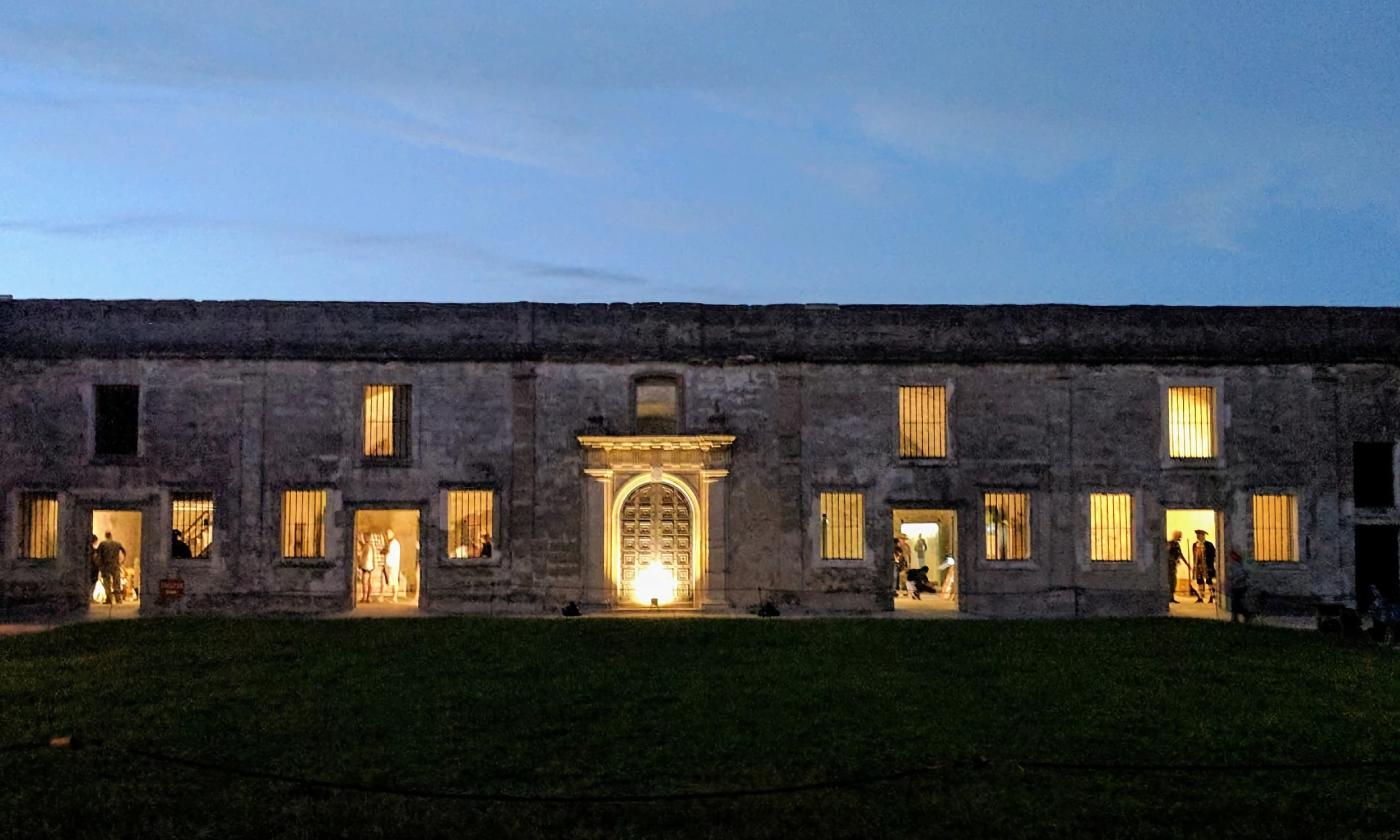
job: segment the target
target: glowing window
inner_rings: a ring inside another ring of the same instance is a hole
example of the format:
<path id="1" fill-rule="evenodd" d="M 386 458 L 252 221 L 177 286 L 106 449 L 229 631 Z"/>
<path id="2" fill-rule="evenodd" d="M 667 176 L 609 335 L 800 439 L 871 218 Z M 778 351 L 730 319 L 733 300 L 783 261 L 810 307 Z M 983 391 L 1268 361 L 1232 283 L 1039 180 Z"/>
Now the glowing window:
<path id="1" fill-rule="evenodd" d="M 58 534 L 58 498 L 56 493 L 23 493 L 20 498 L 20 511 L 19 550 L 22 557 L 29 559 L 53 559 L 57 557 Z"/>
<path id="2" fill-rule="evenodd" d="M 172 499 L 172 559 L 183 557 L 204 559 L 209 557 L 214 535 L 213 527 L 214 505 L 213 496 L 208 494 L 173 494 Z"/>
<path id="3" fill-rule="evenodd" d="M 409 454 L 409 423 L 411 415 L 411 385 L 370 385 L 364 387 L 363 406 L 363 455 L 369 458 L 407 458 Z"/>
<path id="4" fill-rule="evenodd" d="M 494 545 L 493 520 L 494 493 L 490 490 L 453 490 L 448 492 L 448 535 L 449 555 L 454 558 L 468 558 L 491 557 L 496 550 Z"/>
<path id="5" fill-rule="evenodd" d="M 947 454 L 947 415 L 946 388 L 942 386 L 901 386 L 899 390 L 899 455 L 905 458 L 945 458 Z"/>
<path id="6" fill-rule="evenodd" d="M 284 492 L 282 510 L 282 544 L 283 556 L 287 558 L 323 558 L 325 554 L 325 512 L 327 504 L 327 490 L 290 490 Z"/>
<path id="7" fill-rule="evenodd" d="M 1296 496 L 1289 494 L 1253 495 L 1254 549 L 1255 560 L 1261 562 L 1294 562 L 1298 560 L 1297 518 L 1297 507 Z"/>
<path id="8" fill-rule="evenodd" d="M 1029 494 L 1017 492 L 984 493 L 984 510 L 986 525 L 986 559 L 994 561 L 1022 561 L 1030 559 Z"/>
<path id="9" fill-rule="evenodd" d="M 1217 454 L 1216 427 L 1215 417 L 1216 388 L 1208 386 L 1168 387 L 1168 431 L 1169 457 L 1181 459 L 1202 459 L 1215 458 Z"/>
<path id="10" fill-rule="evenodd" d="M 861 493 L 841 492 L 822 492 L 819 499 L 821 530 L 821 557 L 825 559 L 848 560 L 863 560 L 865 553 L 863 526 L 863 497 Z"/>
<path id="11" fill-rule="evenodd" d="M 1110 494 L 1095 493 L 1090 495 L 1090 560 L 1097 562 L 1129 562 L 1133 560 L 1133 522 L 1131 494 L 1121 493 Z"/>
<path id="12" fill-rule="evenodd" d="M 635 429 L 637 434 L 669 435 L 677 433 L 679 428 L 679 388 L 676 380 L 668 377 L 650 377 L 637 380 L 635 384 Z"/>

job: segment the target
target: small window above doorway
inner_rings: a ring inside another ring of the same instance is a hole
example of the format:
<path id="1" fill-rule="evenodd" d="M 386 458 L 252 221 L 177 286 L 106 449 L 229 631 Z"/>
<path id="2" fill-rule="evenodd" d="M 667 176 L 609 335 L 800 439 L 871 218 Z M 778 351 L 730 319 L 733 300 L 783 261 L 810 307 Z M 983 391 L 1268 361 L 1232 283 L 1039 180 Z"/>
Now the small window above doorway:
<path id="1" fill-rule="evenodd" d="M 634 379 L 634 430 L 636 435 L 674 435 L 680 433 L 679 417 L 680 413 L 681 391 L 679 378 L 671 376 L 645 376 Z"/>

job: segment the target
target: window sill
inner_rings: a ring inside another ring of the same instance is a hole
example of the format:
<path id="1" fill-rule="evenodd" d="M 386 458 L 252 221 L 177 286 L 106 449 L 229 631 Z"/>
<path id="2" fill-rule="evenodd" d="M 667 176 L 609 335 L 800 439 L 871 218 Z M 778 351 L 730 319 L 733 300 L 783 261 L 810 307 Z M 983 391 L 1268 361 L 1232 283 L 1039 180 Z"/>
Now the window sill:
<path id="1" fill-rule="evenodd" d="M 1307 568 L 1307 562 L 1302 560 L 1280 561 L 1260 561 L 1256 560 L 1251 563 L 1252 569 L 1266 570 L 1271 572 L 1276 571 L 1287 573 L 1293 573 L 1305 571 Z"/>
<path id="2" fill-rule="evenodd" d="M 337 567 L 340 563 L 323 558 L 282 558 L 278 563 L 278 567 L 285 568 L 320 569 L 329 569 Z"/>
<path id="3" fill-rule="evenodd" d="M 943 466 L 952 466 L 956 463 L 954 459 L 950 457 L 918 457 L 900 456 L 896 463 L 901 466 L 922 466 L 926 467 Z"/>
<path id="4" fill-rule="evenodd" d="M 980 568 L 993 569 L 998 569 L 1010 571 L 1026 571 L 1035 570 L 1039 568 L 1037 563 L 1033 560 L 993 560 L 982 558 L 978 562 Z"/>
<path id="5" fill-rule="evenodd" d="M 96 466 L 128 466 L 139 465 L 142 459 L 139 454 L 119 454 L 93 455 L 89 463 Z"/>
<path id="6" fill-rule="evenodd" d="M 488 568 L 500 565 L 504 558 L 502 554 L 496 553 L 489 557 L 475 557 L 467 558 L 455 557 L 439 558 L 438 565 L 443 568 Z"/>
<path id="7" fill-rule="evenodd" d="M 363 457 L 360 462 L 361 468 L 399 468 L 412 467 L 414 463 L 412 458 L 405 457 L 401 458 L 397 457 Z"/>
<path id="8" fill-rule="evenodd" d="M 1224 459 L 1220 457 L 1210 458 L 1177 458 L 1167 457 L 1162 460 L 1162 468 L 1167 469 L 1198 470 L 1210 470 L 1223 469 L 1225 465 Z"/>

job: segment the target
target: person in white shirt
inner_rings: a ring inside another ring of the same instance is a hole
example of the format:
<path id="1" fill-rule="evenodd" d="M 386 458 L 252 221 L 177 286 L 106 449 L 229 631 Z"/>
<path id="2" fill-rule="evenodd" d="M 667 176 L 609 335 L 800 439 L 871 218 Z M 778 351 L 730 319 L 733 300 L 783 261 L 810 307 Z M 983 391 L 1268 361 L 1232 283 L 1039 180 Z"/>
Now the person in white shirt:
<path id="1" fill-rule="evenodd" d="M 386 579 L 386 585 L 392 588 L 392 600 L 397 603 L 398 595 L 401 555 L 401 547 L 392 528 L 385 531 L 387 543 L 384 561 L 384 571 Z"/>

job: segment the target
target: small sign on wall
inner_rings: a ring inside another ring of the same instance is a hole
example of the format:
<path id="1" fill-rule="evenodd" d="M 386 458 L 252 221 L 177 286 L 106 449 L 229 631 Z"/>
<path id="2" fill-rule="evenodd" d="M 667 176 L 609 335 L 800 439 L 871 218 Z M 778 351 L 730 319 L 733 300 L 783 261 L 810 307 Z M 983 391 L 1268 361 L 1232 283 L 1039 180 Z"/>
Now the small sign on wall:
<path id="1" fill-rule="evenodd" d="M 184 597 L 185 583 L 183 579 L 177 578 L 164 578 L 159 581 L 159 596 L 162 601 L 176 600 Z"/>

